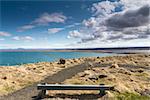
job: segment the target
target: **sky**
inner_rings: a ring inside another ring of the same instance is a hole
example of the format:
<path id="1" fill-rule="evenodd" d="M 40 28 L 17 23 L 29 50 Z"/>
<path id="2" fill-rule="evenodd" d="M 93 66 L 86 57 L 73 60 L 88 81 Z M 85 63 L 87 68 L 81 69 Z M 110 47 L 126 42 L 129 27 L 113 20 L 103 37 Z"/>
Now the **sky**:
<path id="1" fill-rule="evenodd" d="M 0 0 L 0 49 L 28 48 L 85 48 L 120 47 L 143 46 L 150 46 L 150 0 Z"/>

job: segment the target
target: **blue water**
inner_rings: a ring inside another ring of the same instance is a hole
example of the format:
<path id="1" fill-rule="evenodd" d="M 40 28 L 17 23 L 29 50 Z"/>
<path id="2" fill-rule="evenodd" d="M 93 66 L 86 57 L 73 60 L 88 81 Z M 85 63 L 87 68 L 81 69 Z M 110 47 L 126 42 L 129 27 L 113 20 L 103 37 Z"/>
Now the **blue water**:
<path id="1" fill-rule="evenodd" d="M 61 58 L 70 59 L 74 58 L 87 57 L 95 57 L 99 56 L 101 57 L 114 55 L 115 54 L 107 53 L 101 53 L 85 52 L 0 52 L 0 63 L 1 67 L 2 65 L 6 66 L 13 65 L 17 65 L 29 63 L 44 62 L 42 61 L 47 62 L 49 62 L 56 61 Z"/>

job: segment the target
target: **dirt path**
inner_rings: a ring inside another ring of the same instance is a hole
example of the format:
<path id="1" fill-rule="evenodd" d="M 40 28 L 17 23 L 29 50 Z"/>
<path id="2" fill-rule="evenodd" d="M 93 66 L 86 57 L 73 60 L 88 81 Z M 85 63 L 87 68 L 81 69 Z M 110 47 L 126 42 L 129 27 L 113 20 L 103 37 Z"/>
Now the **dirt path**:
<path id="1" fill-rule="evenodd" d="M 38 94 L 41 91 L 38 91 L 36 85 L 37 87 L 37 84 L 42 82 L 49 83 L 59 83 L 65 81 L 65 80 L 70 78 L 77 74 L 77 73 L 82 72 L 90 67 L 92 67 L 92 65 L 95 67 L 101 64 L 93 64 L 85 62 L 85 63 L 78 65 L 68 68 L 64 69 L 53 75 L 48 77 L 41 81 L 30 86 L 17 91 L 11 94 L 1 97 L 0 96 L 0 100 L 31 100 L 35 99 L 35 98 Z M 102 65 L 105 66 L 107 65 Z"/>

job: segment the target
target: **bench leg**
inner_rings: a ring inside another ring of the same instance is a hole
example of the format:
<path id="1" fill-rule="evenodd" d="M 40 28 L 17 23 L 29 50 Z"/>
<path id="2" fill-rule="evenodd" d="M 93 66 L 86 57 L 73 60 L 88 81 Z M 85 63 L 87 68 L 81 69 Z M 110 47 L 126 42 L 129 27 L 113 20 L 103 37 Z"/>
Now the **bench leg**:
<path id="1" fill-rule="evenodd" d="M 105 90 L 100 90 L 100 91 L 99 95 L 102 96 L 103 96 L 107 93 L 106 92 Z"/>
<path id="2" fill-rule="evenodd" d="M 46 95 L 46 90 L 42 90 L 41 93 L 41 98 L 44 98 Z"/>
<path id="3" fill-rule="evenodd" d="M 43 99 L 46 95 L 46 90 L 42 90 L 42 92 L 41 90 L 35 100 Z"/>

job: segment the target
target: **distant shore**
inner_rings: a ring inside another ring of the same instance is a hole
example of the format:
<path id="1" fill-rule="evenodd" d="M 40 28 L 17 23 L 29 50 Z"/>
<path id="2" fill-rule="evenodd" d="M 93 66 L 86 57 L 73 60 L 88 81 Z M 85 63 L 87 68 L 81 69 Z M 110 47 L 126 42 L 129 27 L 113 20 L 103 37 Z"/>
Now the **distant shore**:
<path id="1" fill-rule="evenodd" d="M 0 52 L 93 52 L 108 53 L 114 53 L 129 54 L 144 53 L 150 53 L 150 47 L 148 46 L 144 46 L 146 47 L 111 47 L 95 48 L 70 48 L 54 49 L 43 49 L 45 48 L 41 49 L 43 48 L 31 49 L 20 48 L 16 49 L 0 49 Z"/>
<path id="2" fill-rule="evenodd" d="M 141 69 L 145 73 L 147 73 L 143 75 L 148 75 L 144 77 L 150 77 L 150 74 L 148 73 L 150 70 L 150 55 L 148 54 L 128 54 L 130 55 L 119 56 L 101 57 L 84 57 L 76 59 L 67 59 L 64 64 L 59 63 L 59 61 L 57 62 L 42 62 L 30 64 L 24 64 L 19 66 L 11 66 L 7 67 L 3 66 L 0 66 L 0 95 L 5 95 L 9 93 L 13 92 L 22 88 L 30 85 L 45 78 L 46 77 L 54 74 L 61 70 L 66 68 L 76 66 L 74 65 L 79 65 L 85 62 L 98 63 L 101 68 L 101 64 L 111 64 L 112 67 L 113 65 L 115 69 L 120 65 L 128 65 L 129 67 L 140 66 L 140 68 L 134 68 L 137 69 Z M 143 85 L 141 89 L 141 90 L 146 88 L 145 87 L 150 85 L 150 82 L 139 80 L 142 81 L 139 85 Z M 64 83 L 68 84 L 69 83 L 73 83 L 72 81 L 68 79 L 68 82 L 67 79 Z M 110 73 L 109 70 L 111 71 L 109 68 L 107 72 L 107 70 L 105 71 L 109 74 Z M 115 72 L 118 70 L 111 70 Z M 76 77 L 75 77 L 76 79 L 78 78 Z M 150 88 L 149 86 L 148 90 Z M 110 67 L 109 65 L 108 68 Z M 94 73 L 96 72 L 91 72 Z M 132 77 L 132 74 L 131 75 Z M 137 84 L 138 86 L 138 83 Z"/>

